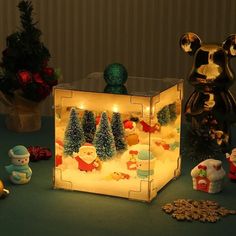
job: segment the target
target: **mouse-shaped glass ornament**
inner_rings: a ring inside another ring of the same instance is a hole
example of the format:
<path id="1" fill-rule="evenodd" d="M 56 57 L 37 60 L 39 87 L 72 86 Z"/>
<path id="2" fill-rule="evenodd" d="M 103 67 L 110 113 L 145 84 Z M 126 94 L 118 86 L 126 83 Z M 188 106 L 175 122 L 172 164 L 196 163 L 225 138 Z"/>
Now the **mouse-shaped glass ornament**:
<path id="1" fill-rule="evenodd" d="M 235 79 L 229 64 L 229 60 L 236 55 L 236 34 L 230 35 L 221 45 L 217 44 L 204 44 L 198 36 L 194 33 L 189 32 L 184 34 L 180 39 L 180 46 L 183 51 L 194 57 L 193 65 L 188 78 L 189 83 L 194 87 L 194 91 L 190 96 L 185 105 L 184 111 L 187 120 L 191 122 L 191 128 L 199 133 L 204 129 L 204 135 L 208 134 L 208 138 L 212 140 L 224 151 L 228 148 L 230 140 L 230 125 L 236 121 L 236 103 L 234 98 L 229 89 L 229 88 L 233 83 Z"/>

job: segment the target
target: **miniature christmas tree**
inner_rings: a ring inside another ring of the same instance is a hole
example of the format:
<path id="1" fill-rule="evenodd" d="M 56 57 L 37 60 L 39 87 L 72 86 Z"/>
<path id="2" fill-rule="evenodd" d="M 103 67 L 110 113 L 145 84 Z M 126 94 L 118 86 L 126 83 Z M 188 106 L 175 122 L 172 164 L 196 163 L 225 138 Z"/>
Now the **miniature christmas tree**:
<path id="1" fill-rule="evenodd" d="M 162 108 L 157 114 L 157 119 L 160 124 L 164 126 L 164 125 L 168 125 L 171 122 L 175 121 L 177 117 L 176 107 L 176 103 L 172 103 L 172 104 L 167 105 Z"/>
<path id="2" fill-rule="evenodd" d="M 176 103 L 171 103 L 173 104 L 169 104 L 169 108 L 170 120 L 172 122 L 176 120 L 177 116 L 176 107 Z"/>
<path id="3" fill-rule="evenodd" d="M 159 123 L 164 126 L 164 125 L 168 125 L 168 124 L 170 121 L 170 113 L 169 106 L 167 105 L 163 107 L 157 114 L 157 118 Z"/>
<path id="4" fill-rule="evenodd" d="M 123 123 L 122 122 L 120 113 L 118 113 L 114 112 L 112 116 L 111 125 L 112 130 L 115 142 L 116 149 L 117 151 L 126 149 L 127 145 L 125 140 L 124 131 Z"/>
<path id="5" fill-rule="evenodd" d="M 20 12 L 21 27 L 19 31 L 12 34 L 7 37 L 7 47 L 2 53 L 2 58 L 0 80 L 0 89 L 6 96 L 13 96 L 15 91 L 19 90 L 25 98 L 38 102 L 42 100 L 48 96 L 52 90 L 52 86 L 57 85 L 58 72 L 52 68 L 47 66 L 50 56 L 49 51 L 40 40 L 41 32 L 36 26 L 37 22 L 33 22 L 32 15 L 33 8 L 31 1 L 19 1 L 18 7 Z"/>
<path id="6" fill-rule="evenodd" d="M 94 136 L 96 129 L 96 124 L 94 114 L 92 111 L 87 111 L 87 109 L 84 113 L 82 121 L 82 125 L 86 142 L 91 143 L 93 142 Z"/>
<path id="7" fill-rule="evenodd" d="M 98 157 L 103 160 L 111 159 L 115 154 L 116 152 L 116 150 L 114 138 L 108 119 L 108 118 L 105 112 L 103 112 L 101 116 L 101 119 L 95 135 L 93 143 L 96 149 Z"/>
<path id="8" fill-rule="evenodd" d="M 66 156 L 74 154 L 72 153 L 74 152 L 78 152 L 80 147 L 85 143 L 85 140 L 83 131 L 82 126 L 79 119 L 78 118 L 76 111 L 73 107 L 71 110 L 68 124 L 66 128 L 64 139 L 64 153 Z"/>

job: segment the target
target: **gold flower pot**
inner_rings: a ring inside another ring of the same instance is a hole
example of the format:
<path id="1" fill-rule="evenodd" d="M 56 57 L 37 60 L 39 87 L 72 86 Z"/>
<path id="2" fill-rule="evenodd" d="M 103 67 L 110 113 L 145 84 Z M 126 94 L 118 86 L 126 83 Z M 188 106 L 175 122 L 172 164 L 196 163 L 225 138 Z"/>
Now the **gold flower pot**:
<path id="1" fill-rule="evenodd" d="M 6 127 L 10 130 L 17 132 L 31 132 L 39 130 L 41 127 L 41 103 L 35 102 L 24 98 L 18 91 L 14 93 L 14 97 L 12 98 L 8 98 L 2 93 L 0 94 L 1 99 L 8 109 L 8 112 L 5 119 Z"/>

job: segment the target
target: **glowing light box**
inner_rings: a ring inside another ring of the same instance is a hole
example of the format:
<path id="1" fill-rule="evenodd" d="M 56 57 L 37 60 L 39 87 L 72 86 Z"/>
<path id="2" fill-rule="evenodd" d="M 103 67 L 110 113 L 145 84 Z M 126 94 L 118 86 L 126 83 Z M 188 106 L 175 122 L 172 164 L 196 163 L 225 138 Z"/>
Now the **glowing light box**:
<path id="1" fill-rule="evenodd" d="M 101 73 L 93 73 L 85 79 L 81 80 L 74 84 L 67 84 L 56 86 L 54 90 L 55 124 L 55 155 L 54 184 L 55 188 L 81 191 L 116 196 L 150 202 L 156 195 L 158 191 L 171 180 L 180 174 L 180 130 L 181 116 L 182 80 L 166 78 L 160 79 L 129 77 L 125 87 L 108 89 Z"/>

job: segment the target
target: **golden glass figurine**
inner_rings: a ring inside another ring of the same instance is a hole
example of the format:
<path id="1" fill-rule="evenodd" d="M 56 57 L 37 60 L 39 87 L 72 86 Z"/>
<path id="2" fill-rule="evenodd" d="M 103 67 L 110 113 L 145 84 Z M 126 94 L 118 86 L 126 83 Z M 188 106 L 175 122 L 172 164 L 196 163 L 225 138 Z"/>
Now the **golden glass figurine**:
<path id="1" fill-rule="evenodd" d="M 215 140 L 218 145 L 226 149 L 230 139 L 230 125 L 236 121 L 236 103 L 232 94 L 230 93 L 229 88 L 233 83 L 235 78 L 229 64 L 229 59 L 236 56 L 236 35 L 234 34 L 229 36 L 221 45 L 215 44 L 204 44 L 196 34 L 189 32 L 181 36 L 180 45 L 183 51 L 194 57 L 193 65 L 190 73 L 188 79 L 190 83 L 195 89 L 189 98 L 185 106 L 185 110 L 184 110 L 187 120 L 191 122 L 192 129 L 197 130 L 206 129 L 210 139 Z"/>

